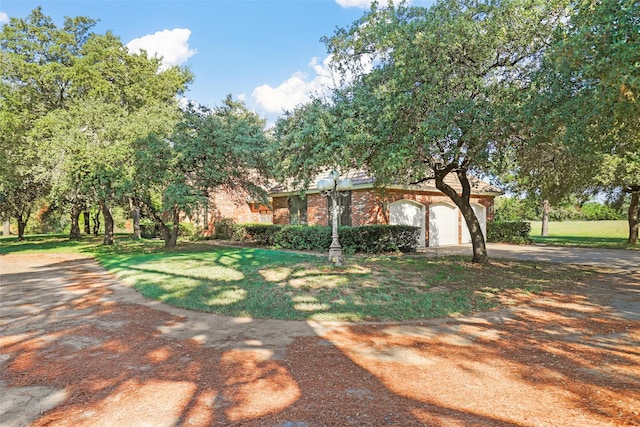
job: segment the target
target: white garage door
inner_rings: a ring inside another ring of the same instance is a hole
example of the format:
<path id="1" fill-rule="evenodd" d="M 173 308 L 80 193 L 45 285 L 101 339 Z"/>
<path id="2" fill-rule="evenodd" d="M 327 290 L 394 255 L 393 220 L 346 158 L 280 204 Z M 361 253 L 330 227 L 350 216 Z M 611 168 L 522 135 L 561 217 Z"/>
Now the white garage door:
<path id="1" fill-rule="evenodd" d="M 444 203 L 438 203 L 429 206 L 429 246 L 458 245 L 458 209 L 454 206 Z"/>
<path id="2" fill-rule="evenodd" d="M 486 241 L 486 209 L 483 205 L 475 204 L 470 205 L 473 209 L 477 218 L 480 223 L 481 230 Z M 464 243 L 471 243 L 471 238 L 469 230 L 466 224 L 466 220 L 465 222 L 463 218 L 464 223 L 462 241 Z"/>
<path id="3" fill-rule="evenodd" d="M 420 234 L 418 238 L 418 247 L 425 247 L 425 239 L 426 229 L 425 225 L 426 221 L 425 216 L 425 206 L 419 203 L 409 200 L 401 200 L 395 202 L 390 205 L 389 222 L 392 225 L 407 225 L 421 228 L 420 229 Z"/>

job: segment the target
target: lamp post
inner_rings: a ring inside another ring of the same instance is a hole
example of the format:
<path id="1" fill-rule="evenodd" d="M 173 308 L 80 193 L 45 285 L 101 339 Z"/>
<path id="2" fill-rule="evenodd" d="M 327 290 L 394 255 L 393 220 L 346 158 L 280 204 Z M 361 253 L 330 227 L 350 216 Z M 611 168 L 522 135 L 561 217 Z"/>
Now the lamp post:
<path id="1" fill-rule="evenodd" d="M 331 213 L 332 221 L 332 242 L 329 249 L 329 261 L 334 263 L 339 266 L 343 264 L 343 259 L 342 248 L 339 242 L 338 227 L 338 219 L 342 209 L 339 205 L 339 195 L 345 195 L 352 187 L 352 182 L 349 178 L 339 179 L 340 175 L 335 169 L 329 173 L 328 178 L 318 181 L 317 186 L 320 192 L 331 199 L 332 203 Z"/>

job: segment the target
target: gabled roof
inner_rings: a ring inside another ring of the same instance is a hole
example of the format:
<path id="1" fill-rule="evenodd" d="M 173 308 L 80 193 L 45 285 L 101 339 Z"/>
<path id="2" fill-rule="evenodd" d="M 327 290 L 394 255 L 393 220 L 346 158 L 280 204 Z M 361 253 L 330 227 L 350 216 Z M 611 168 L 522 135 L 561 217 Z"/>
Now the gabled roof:
<path id="1" fill-rule="evenodd" d="M 353 190 L 362 189 L 373 188 L 375 183 L 375 178 L 362 171 L 351 171 L 341 176 L 341 178 L 350 178 L 353 184 Z M 504 193 L 500 189 L 474 176 L 468 176 L 471 186 L 472 194 L 477 195 L 487 195 L 496 196 Z M 436 188 L 434 179 L 430 179 L 419 184 L 408 185 L 394 184 L 383 186 L 387 189 L 397 189 L 419 191 L 424 191 L 441 192 Z M 269 189 L 269 194 L 271 197 L 289 195 L 299 192 L 301 188 L 296 188 L 292 185 L 283 184 L 279 184 Z M 457 191 L 461 193 L 462 187 L 456 174 L 452 172 L 445 177 L 445 182 Z M 320 180 L 329 178 L 329 170 L 316 176 L 307 190 L 306 193 L 310 194 L 319 192 L 316 183 Z"/>

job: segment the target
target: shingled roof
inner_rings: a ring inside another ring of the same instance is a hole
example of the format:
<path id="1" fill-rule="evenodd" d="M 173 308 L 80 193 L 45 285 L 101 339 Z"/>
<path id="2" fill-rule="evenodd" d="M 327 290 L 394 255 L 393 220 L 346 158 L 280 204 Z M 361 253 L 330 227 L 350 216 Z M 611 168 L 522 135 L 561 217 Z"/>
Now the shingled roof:
<path id="1" fill-rule="evenodd" d="M 481 195 L 491 195 L 496 196 L 504 193 L 500 189 L 474 176 L 468 176 L 471 186 L 472 194 Z M 375 178 L 362 171 L 351 171 L 341 176 L 341 178 L 350 178 L 353 184 L 354 189 L 361 189 L 372 188 L 375 183 Z M 393 184 L 385 186 L 385 188 L 394 189 L 398 188 L 419 191 L 428 191 L 441 192 L 436 188 L 434 178 L 418 184 L 409 185 Z M 294 185 L 279 184 L 269 189 L 269 196 L 285 195 L 299 192 L 300 188 L 294 188 Z M 445 182 L 457 191 L 461 193 L 462 187 L 456 174 L 452 173 L 445 177 Z M 306 193 L 314 193 L 319 191 L 317 188 L 316 183 L 320 180 L 329 178 L 329 171 L 316 176 L 307 190 Z"/>

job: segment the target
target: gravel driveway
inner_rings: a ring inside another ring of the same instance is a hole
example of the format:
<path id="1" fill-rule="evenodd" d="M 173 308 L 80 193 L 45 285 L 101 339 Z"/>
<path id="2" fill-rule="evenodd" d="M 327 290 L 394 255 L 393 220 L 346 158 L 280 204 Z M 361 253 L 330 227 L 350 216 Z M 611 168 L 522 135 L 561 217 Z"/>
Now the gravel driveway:
<path id="1" fill-rule="evenodd" d="M 296 427 L 327 426 L 556 426 L 603 426 L 640 425 L 640 252 L 572 249 L 531 246 L 488 245 L 490 256 L 591 264 L 610 270 L 579 286 L 574 294 L 545 294 L 510 308 L 461 317 L 409 323 L 339 323 L 293 322 L 226 317 L 185 311 L 147 300 L 109 275 L 92 260 L 74 254 L 0 255 L 1 286 L 0 291 L 0 426 L 253 426 Z M 438 249 L 438 256 L 451 251 L 471 252 L 469 248 Z"/>

